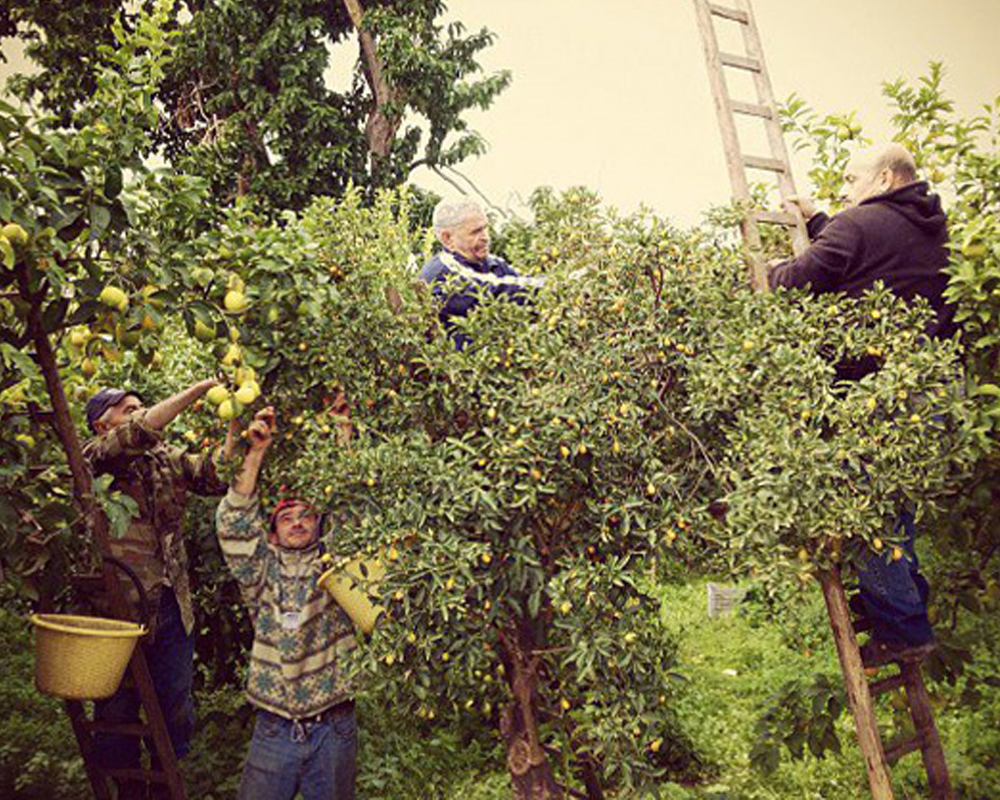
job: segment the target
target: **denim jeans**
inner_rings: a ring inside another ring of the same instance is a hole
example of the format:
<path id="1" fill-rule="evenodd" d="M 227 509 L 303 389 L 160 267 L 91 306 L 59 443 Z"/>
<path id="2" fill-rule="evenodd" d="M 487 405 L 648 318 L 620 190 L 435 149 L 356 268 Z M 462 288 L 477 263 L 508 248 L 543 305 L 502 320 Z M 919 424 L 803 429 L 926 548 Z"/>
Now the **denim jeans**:
<path id="1" fill-rule="evenodd" d="M 300 791 L 303 800 L 355 800 L 355 788 L 357 744 L 357 727 L 353 703 L 348 702 L 334 708 L 320 722 L 300 723 L 258 709 L 254 731 L 241 779 L 238 800 L 290 800 Z"/>
<path id="2" fill-rule="evenodd" d="M 894 534 L 904 533 L 905 537 L 901 545 L 905 557 L 896 561 L 888 560 L 882 555 L 871 555 L 859 574 L 860 594 L 866 615 L 871 622 L 873 635 L 880 640 L 915 645 L 923 644 L 934 638 L 927 614 L 928 583 L 918 572 L 919 566 L 914 548 L 915 526 L 913 514 L 904 509 L 894 522 Z"/>
<path id="3" fill-rule="evenodd" d="M 176 757 L 181 758 L 188 752 L 189 742 L 194 725 L 192 687 L 194 671 L 193 663 L 194 639 L 185 632 L 178 605 L 173 590 L 165 587 L 161 592 L 155 637 L 150 643 L 142 645 Z M 138 767 L 140 763 L 140 744 L 137 736 L 103 733 L 95 735 L 95 755 L 99 764 L 106 768 L 121 768 Z M 140 701 L 137 690 L 131 686 L 120 688 L 112 697 L 95 703 L 95 720 L 109 722 L 139 722 Z M 152 742 L 147 740 L 147 748 L 153 754 Z M 154 752 L 153 763 L 158 762 Z"/>

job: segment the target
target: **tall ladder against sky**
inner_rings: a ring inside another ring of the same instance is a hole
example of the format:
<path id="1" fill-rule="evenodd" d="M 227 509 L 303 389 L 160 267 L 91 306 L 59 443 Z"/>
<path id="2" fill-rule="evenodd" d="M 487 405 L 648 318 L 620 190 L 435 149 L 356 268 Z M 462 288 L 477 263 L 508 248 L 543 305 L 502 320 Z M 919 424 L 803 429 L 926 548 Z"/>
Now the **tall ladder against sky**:
<path id="1" fill-rule="evenodd" d="M 791 230 L 794 250 L 800 253 L 808 244 L 805 223 L 800 214 L 752 209 L 749 170 L 774 176 L 782 200 L 796 194 L 788 154 L 784 141 L 773 91 L 765 63 L 759 34 L 748 0 L 728 0 L 728 5 L 699 0 L 695 0 L 695 6 L 734 199 L 746 206 L 741 226 L 744 241 L 750 252 L 752 284 L 759 289 L 766 287 L 767 266 L 760 257 L 760 223 L 779 224 Z M 769 153 L 763 155 L 744 152 L 736 115 L 762 123 Z M 740 28 L 744 54 L 721 51 L 716 20 L 723 24 Z M 734 100 L 727 74 L 735 78 L 739 72 L 751 75 L 756 98 Z"/>
<path id="2" fill-rule="evenodd" d="M 848 703 L 854 717 L 859 746 L 865 762 L 871 795 L 874 800 L 892 800 L 894 796 L 888 766 L 908 753 L 921 750 L 931 800 L 954 800 L 945 760 L 919 661 L 906 659 L 895 662 L 898 672 L 869 685 L 855 634 L 866 629 L 863 621 L 854 626 L 839 571 L 835 568 L 819 574 L 843 676 Z M 747 169 L 774 173 L 782 200 L 795 194 L 790 167 L 759 36 L 749 0 L 727 0 L 728 5 L 701 0 L 694 1 L 733 191 L 738 202 L 751 200 Z M 796 254 L 809 246 L 803 218 L 788 213 L 748 210 L 742 222 L 743 238 L 751 254 L 751 281 L 756 289 L 767 290 L 767 266 L 760 257 L 759 223 L 779 224 L 791 229 Z M 913 738 L 884 747 L 879 731 L 872 696 L 903 688 L 915 731 Z M 762 120 L 771 154 L 767 156 L 748 155 L 742 150 L 736 122 L 736 114 Z M 726 78 L 726 69 L 751 73 L 757 96 L 755 103 L 732 99 Z M 746 54 L 720 52 L 715 20 L 739 27 Z"/>

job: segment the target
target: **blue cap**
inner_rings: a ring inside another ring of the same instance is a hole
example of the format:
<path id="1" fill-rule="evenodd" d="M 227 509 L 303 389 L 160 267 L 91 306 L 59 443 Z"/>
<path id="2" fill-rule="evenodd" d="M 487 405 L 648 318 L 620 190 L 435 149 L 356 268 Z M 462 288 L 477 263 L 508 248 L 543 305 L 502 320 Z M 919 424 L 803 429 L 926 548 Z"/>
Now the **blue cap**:
<path id="1" fill-rule="evenodd" d="M 87 424 L 91 431 L 96 433 L 95 424 L 105 413 L 108 409 L 116 405 L 129 395 L 142 398 L 137 392 L 115 388 L 106 388 L 99 391 L 87 401 L 86 412 Z"/>

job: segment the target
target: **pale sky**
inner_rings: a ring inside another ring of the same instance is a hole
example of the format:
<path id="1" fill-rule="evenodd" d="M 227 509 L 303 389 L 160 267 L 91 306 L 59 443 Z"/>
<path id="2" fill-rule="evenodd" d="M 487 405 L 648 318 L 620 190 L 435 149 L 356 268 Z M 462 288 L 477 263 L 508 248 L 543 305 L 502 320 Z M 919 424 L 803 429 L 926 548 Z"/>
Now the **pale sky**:
<path id="1" fill-rule="evenodd" d="M 628 212 L 643 203 L 683 224 L 695 222 L 708 205 L 727 203 L 731 193 L 692 0 L 452 0 L 450 12 L 474 30 L 486 25 L 499 38 L 481 58 L 487 71 L 509 68 L 514 81 L 488 111 L 469 118 L 490 143 L 489 154 L 460 166 L 493 202 L 503 207 L 544 184 L 560 189 L 582 184 L 598 190 L 605 200 Z M 945 86 L 961 111 L 971 113 L 1000 95 L 1000 0 L 752 0 L 775 95 L 781 101 L 794 91 L 823 113 L 856 110 L 868 136 L 887 136 L 889 113 L 880 95 L 882 80 L 923 76 L 931 59 L 944 61 L 947 71 Z M 440 192 L 448 189 L 435 176 L 415 175 L 414 181 Z M 806 165 L 792 162 L 800 190 L 804 190 Z"/>
<path id="2" fill-rule="evenodd" d="M 644 204 L 682 224 L 691 224 L 712 204 L 727 203 L 730 191 L 692 0 L 449 0 L 450 16 L 473 30 L 485 26 L 497 35 L 496 43 L 479 57 L 486 72 L 509 68 L 514 81 L 487 112 L 470 114 L 470 122 L 490 143 L 489 153 L 460 167 L 497 206 L 514 208 L 539 185 L 562 189 L 581 184 L 597 190 L 606 201 L 628 212 Z M 924 74 L 931 59 L 946 63 L 945 88 L 962 113 L 970 114 L 1000 95 L 1000 0 L 752 0 L 773 85 L 779 101 L 796 92 L 822 113 L 856 110 L 867 135 L 876 139 L 889 133 L 889 113 L 881 97 L 881 82 L 901 77 L 910 80 Z M 415 173 L 412 181 L 445 194 L 451 189 L 427 171 Z M 792 161 L 800 191 L 805 191 L 805 163 Z M 0 78 L 10 68 L 0 63 Z"/>

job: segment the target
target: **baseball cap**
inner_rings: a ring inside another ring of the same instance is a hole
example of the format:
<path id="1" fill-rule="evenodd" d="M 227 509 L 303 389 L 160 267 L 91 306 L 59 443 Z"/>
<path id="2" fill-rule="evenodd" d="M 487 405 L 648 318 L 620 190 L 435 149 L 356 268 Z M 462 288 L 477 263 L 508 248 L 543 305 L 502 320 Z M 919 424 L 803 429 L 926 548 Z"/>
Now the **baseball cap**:
<path id="1" fill-rule="evenodd" d="M 101 418 L 108 409 L 116 405 L 127 396 L 134 396 L 142 400 L 141 395 L 134 391 L 117 388 L 106 388 L 99 391 L 88 400 L 86 408 L 86 417 L 88 426 L 91 431 L 96 433 L 95 424 L 97 420 Z"/>

